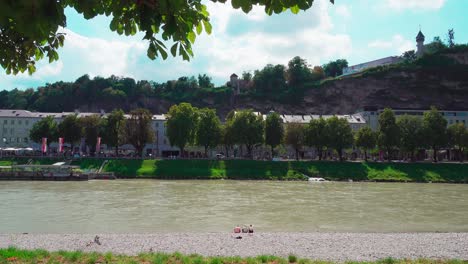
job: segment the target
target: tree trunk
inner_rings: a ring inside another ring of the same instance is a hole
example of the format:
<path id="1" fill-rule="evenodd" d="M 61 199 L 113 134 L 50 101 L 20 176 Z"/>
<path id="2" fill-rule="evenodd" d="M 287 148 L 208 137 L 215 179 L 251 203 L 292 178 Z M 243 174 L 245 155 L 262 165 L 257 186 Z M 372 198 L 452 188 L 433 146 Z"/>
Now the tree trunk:
<path id="1" fill-rule="evenodd" d="M 390 162 L 391 158 L 391 148 L 387 148 L 387 161 Z"/>
<path id="2" fill-rule="evenodd" d="M 205 158 L 208 158 L 208 146 L 204 146 L 205 154 Z"/>
<path id="3" fill-rule="evenodd" d="M 367 149 L 365 149 L 364 152 L 365 161 L 366 163 L 368 159 L 367 156 Z"/>
<path id="4" fill-rule="evenodd" d="M 317 147 L 317 152 L 319 159 L 320 162 L 322 159 L 323 151 L 321 147 Z"/>
<path id="5" fill-rule="evenodd" d="M 271 149 L 271 159 L 273 159 L 274 155 L 274 147 L 272 144 Z"/>
<path id="6" fill-rule="evenodd" d="M 229 148 L 226 144 L 225 146 L 226 158 L 230 157 L 229 156 Z"/>
<path id="7" fill-rule="evenodd" d="M 462 164 L 464 160 L 464 150 L 463 148 L 459 148 L 459 160 Z"/>
<path id="8" fill-rule="evenodd" d="M 295 149 L 295 153 L 296 155 L 295 154 L 296 157 L 297 162 L 299 160 L 299 156 L 298 153 L 299 155 L 299 150 L 297 149 Z"/>
<path id="9" fill-rule="evenodd" d="M 250 145 L 246 145 L 248 157 L 251 159 L 253 159 L 252 150 L 252 146 Z"/>
<path id="10" fill-rule="evenodd" d="M 337 149 L 337 150 L 339 157 L 340 162 L 343 161 L 342 150 L 343 149 Z"/>
<path id="11" fill-rule="evenodd" d="M 184 156 L 184 147 L 179 147 L 180 149 L 180 157 L 183 158 Z"/>
<path id="12" fill-rule="evenodd" d="M 435 146 L 433 146 L 433 161 L 436 162 L 437 162 L 437 150 Z"/>

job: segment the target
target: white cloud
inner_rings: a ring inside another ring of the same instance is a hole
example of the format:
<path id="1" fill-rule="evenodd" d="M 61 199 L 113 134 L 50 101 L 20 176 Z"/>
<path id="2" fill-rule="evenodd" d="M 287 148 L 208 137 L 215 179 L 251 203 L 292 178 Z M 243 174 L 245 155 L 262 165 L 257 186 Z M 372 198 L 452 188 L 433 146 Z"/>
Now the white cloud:
<path id="1" fill-rule="evenodd" d="M 370 48 L 386 49 L 402 53 L 406 51 L 414 49 L 415 43 L 409 40 L 398 34 L 392 37 L 392 39 L 388 40 L 375 40 L 369 43 L 368 46 Z"/>
<path id="2" fill-rule="evenodd" d="M 319 65 L 330 59 L 345 57 L 351 53 L 352 46 L 350 36 L 343 34 L 336 34 L 332 33 L 333 26 L 329 13 L 329 5 L 327 1 L 320 0 L 315 2 L 312 8 L 290 18 L 302 22 L 295 28 L 291 28 L 290 32 L 282 32 L 248 31 L 242 34 L 233 36 L 226 34 L 225 30 L 217 30 L 212 35 L 199 37 L 195 45 L 195 57 L 201 56 L 208 60 L 207 72 L 214 77 L 227 80 L 228 76 L 234 72 L 240 73 L 245 70 L 249 71 L 262 68 L 268 63 L 277 64 L 285 64 L 295 56 L 300 56 L 308 61 L 312 65 Z M 219 18 L 215 17 L 213 23 L 214 27 L 224 27 L 224 23 L 219 23 Z M 210 14 L 217 13 L 216 6 L 211 5 Z M 227 17 L 225 12 L 221 21 L 229 20 L 233 17 Z M 281 15 L 269 17 L 267 19 L 276 19 Z"/>
<path id="3" fill-rule="evenodd" d="M 132 71 L 129 68 L 129 64 L 135 60 L 135 55 L 140 56 L 146 51 L 147 43 L 140 41 L 135 41 L 133 37 L 130 41 L 118 40 L 108 40 L 97 38 L 86 37 L 78 34 L 68 29 L 64 29 L 66 36 L 64 51 L 61 53 L 65 59 L 74 58 L 77 64 L 82 68 L 82 74 L 87 73 L 92 76 L 101 75 L 99 76 L 120 75 L 128 75 Z M 72 61 L 68 61 L 67 67 L 73 67 Z"/>
<path id="4" fill-rule="evenodd" d="M 133 77 L 138 80 L 142 79 L 164 81 L 179 77 L 206 73 L 214 77 L 214 81 L 218 84 L 225 82 L 231 73 L 260 69 L 269 63 L 278 64 L 285 64 L 296 55 L 304 58 L 312 65 L 318 65 L 332 59 L 345 58 L 351 53 L 352 48 L 350 35 L 333 33 L 333 26 L 330 15 L 330 4 L 328 0 L 315 0 L 312 8 L 293 16 L 288 12 L 278 15 L 267 16 L 262 7 L 257 6 L 247 15 L 240 10 L 234 10 L 229 3 L 222 4 L 209 1 L 206 3 L 210 14 L 213 30 L 212 35 L 202 34 L 193 46 L 195 57 L 189 62 L 183 61 L 180 57 L 174 58 L 170 57 L 165 61 L 159 58 L 153 61 L 146 57 L 147 42 L 139 40 L 139 36 L 131 37 L 115 37 L 111 39 L 105 39 L 98 36 L 84 36 L 73 31 L 73 28 L 63 30 L 66 34 L 64 47 L 59 50 L 60 60 L 51 64 L 41 61 L 38 65 L 36 73 L 31 76 L 24 75 L 26 83 L 14 76 L 0 77 L 0 85 L 8 86 L 7 89 L 31 83 L 39 85 L 60 80 L 73 81 L 84 74 L 106 77 L 112 75 Z M 347 8 L 343 6 L 338 12 L 346 13 Z M 231 21 L 238 32 L 232 33 Z M 275 27 L 283 27 L 280 31 Z"/>
<path id="5" fill-rule="evenodd" d="M 345 19 L 347 19 L 351 18 L 351 13 L 348 7 L 348 6 L 341 4 L 336 6 L 336 14 Z"/>
<path id="6" fill-rule="evenodd" d="M 386 0 L 386 3 L 389 7 L 400 10 L 405 9 L 439 9 L 445 4 L 446 0 Z"/>

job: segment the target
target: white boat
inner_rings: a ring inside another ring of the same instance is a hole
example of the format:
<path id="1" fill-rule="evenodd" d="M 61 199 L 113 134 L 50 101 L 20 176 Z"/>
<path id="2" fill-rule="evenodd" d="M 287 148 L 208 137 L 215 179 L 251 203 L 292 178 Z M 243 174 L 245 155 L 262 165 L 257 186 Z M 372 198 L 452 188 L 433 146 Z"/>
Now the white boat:
<path id="1" fill-rule="evenodd" d="M 309 177 L 308 181 L 311 182 L 325 182 L 328 180 L 323 179 L 325 178 L 315 177 Z"/>

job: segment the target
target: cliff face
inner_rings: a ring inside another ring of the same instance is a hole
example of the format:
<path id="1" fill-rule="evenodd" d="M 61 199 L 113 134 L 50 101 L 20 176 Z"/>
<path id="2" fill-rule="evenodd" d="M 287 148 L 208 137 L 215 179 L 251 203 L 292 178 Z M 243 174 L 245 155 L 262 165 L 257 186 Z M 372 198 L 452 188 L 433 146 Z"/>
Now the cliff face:
<path id="1" fill-rule="evenodd" d="M 268 101 L 253 100 L 247 98 L 239 100 L 234 104 L 233 108 L 252 108 L 258 111 L 267 112 L 272 109 L 282 113 L 315 113 L 330 114 L 337 113 L 341 114 L 352 113 L 367 106 L 399 108 L 428 108 L 433 105 L 440 109 L 468 109 L 468 52 L 460 54 L 449 54 L 443 55 L 454 60 L 459 64 L 441 66 L 405 67 L 386 70 L 381 72 L 365 73 L 358 76 L 352 76 L 328 82 L 316 88 L 311 88 L 306 90 L 302 101 L 295 104 L 280 104 Z M 222 112 L 227 107 L 222 107 Z"/>
<path id="2" fill-rule="evenodd" d="M 304 91 L 304 96 L 295 103 L 286 104 L 266 99 L 256 99 L 251 96 L 244 95 L 235 97 L 216 97 L 210 94 L 197 97 L 193 102 L 188 101 L 198 107 L 205 107 L 216 108 L 219 115 L 224 116 L 233 109 L 244 109 L 248 108 L 265 113 L 274 110 L 281 113 L 294 114 L 346 114 L 353 113 L 367 106 L 399 108 L 428 108 L 433 105 L 440 109 L 468 109 L 468 52 L 459 52 L 429 57 L 419 65 L 399 66 L 388 68 L 377 68 L 352 76 L 328 81 L 318 86 L 307 87 Z M 141 98 L 123 105 L 115 104 L 93 104 L 80 107 L 81 110 L 95 111 L 100 109 L 111 110 L 116 107 L 122 107 L 127 110 L 142 107 L 150 109 L 154 113 L 166 113 L 171 105 L 178 103 L 162 99 L 154 98 Z"/>

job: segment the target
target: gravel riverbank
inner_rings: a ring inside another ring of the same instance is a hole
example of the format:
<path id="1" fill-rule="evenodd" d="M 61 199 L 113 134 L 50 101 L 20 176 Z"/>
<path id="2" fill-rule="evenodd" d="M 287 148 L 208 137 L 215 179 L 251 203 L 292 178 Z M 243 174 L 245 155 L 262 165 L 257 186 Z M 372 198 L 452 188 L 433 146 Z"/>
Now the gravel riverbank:
<path id="1" fill-rule="evenodd" d="M 177 251 L 187 254 L 195 253 L 210 256 L 218 255 L 223 256 L 255 256 L 264 254 L 282 256 L 293 254 L 299 257 L 324 260 L 341 261 L 351 260 L 362 261 L 376 260 L 389 257 L 401 259 L 405 258 L 414 259 L 419 258 L 442 259 L 449 259 L 454 258 L 468 260 L 468 233 L 256 233 L 251 236 L 244 234 L 242 239 L 235 239 L 230 233 L 161 233 L 159 234 L 99 234 L 101 246 L 93 242 L 95 234 L 0 234 L 0 248 L 11 246 L 27 249 L 33 249 L 42 248 L 50 251 L 65 250 L 76 250 L 120 253 L 134 255 L 140 252 L 164 252 L 171 253 Z"/>

